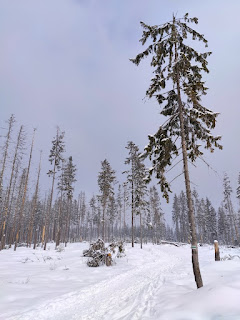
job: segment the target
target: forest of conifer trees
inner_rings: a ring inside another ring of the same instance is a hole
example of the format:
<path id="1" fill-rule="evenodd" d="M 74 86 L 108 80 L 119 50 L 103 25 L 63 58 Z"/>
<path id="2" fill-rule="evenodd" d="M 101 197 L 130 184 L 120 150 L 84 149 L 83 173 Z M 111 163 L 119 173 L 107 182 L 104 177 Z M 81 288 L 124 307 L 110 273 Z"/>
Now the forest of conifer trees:
<path id="1" fill-rule="evenodd" d="M 47 173 L 41 171 L 42 153 L 40 151 L 38 168 L 33 168 L 31 160 L 34 150 L 34 138 L 37 132 L 34 128 L 31 143 L 23 126 L 17 124 L 13 114 L 6 123 L 6 128 L 1 132 L 2 139 L 0 187 L 1 202 L 0 231 L 1 249 L 12 247 L 16 250 L 18 246 L 42 246 L 46 249 L 47 242 L 55 242 L 57 248 L 62 242 L 66 247 L 68 242 L 87 241 L 91 242 L 99 238 L 109 242 L 117 239 L 132 242 L 133 247 L 135 242 L 145 243 L 150 242 L 158 244 L 163 240 L 189 243 L 190 239 L 188 216 L 188 210 L 186 194 L 182 191 L 173 197 L 172 207 L 165 213 L 161 207 L 161 196 L 157 185 L 148 185 L 146 181 L 147 171 L 138 147 L 132 141 L 128 142 L 126 148 L 130 154 L 125 161 L 126 171 L 118 173 L 124 176 L 125 180 L 122 184 L 117 182 L 117 174 L 113 169 L 107 159 L 103 160 L 96 182 L 99 188 L 99 193 L 87 199 L 83 188 L 76 191 L 75 187 L 77 166 L 71 156 L 67 157 L 65 150 L 64 133 L 57 127 L 55 136 L 52 141 L 52 147 L 49 153 L 49 186 L 41 185 L 41 177 Z M 240 215 L 234 208 L 232 201 L 234 195 L 228 175 L 224 173 L 222 200 L 218 208 L 214 208 L 209 197 L 201 198 L 195 188 L 192 195 L 199 244 L 210 243 L 217 239 L 221 244 L 235 245 L 239 243 Z M 239 200 L 239 186 L 236 192 L 236 196 Z M 37 170 L 37 175 L 33 175 Z"/>

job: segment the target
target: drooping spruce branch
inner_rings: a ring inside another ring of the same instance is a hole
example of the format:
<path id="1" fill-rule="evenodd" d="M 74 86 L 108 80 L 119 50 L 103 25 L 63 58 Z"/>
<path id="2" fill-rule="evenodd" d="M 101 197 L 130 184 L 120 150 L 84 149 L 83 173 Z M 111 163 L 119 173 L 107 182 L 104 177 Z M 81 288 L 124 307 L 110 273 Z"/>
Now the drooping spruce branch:
<path id="1" fill-rule="evenodd" d="M 220 136 L 214 137 L 210 131 L 215 128 L 216 120 L 218 113 L 213 112 L 202 104 L 201 97 L 207 93 L 207 88 L 202 78 L 202 73 L 209 73 L 207 59 L 211 52 L 200 53 L 190 46 L 189 36 L 193 40 L 197 40 L 203 43 L 207 48 L 208 42 L 204 36 L 193 29 L 188 25 L 192 23 L 197 24 L 198 18 L 189 18 L 187 13 L 183 18 L 178 19 L 174 16 L 172 21 L 166 23 L 161 25 L 150 26 L 142 22 L 143 32 L 140 42 L 145 45 L 147 41 L 151 42 L 147 48 L 130 61 L 137 65 L 146 57 L 151 56 L 151 65 L 154 74 L 146 94 L 148 98 L 154 97 L 162 108 L 160 114 L 169 118 L 158 130 L 154 135 L 148 135 L 149 143 L 143 155 L 145 157 L 149 157 L 152 162 L 152 167 L 149 171 L 149 181 L 154 171 L 159 183 L 164 197 L 168 200 L 168 194 L 171 190 L 165 175 L 168 167 L 171 166 L 173 160 L 178 154 L 179 147 L 175 139 L 181 135 L 179 112 L 178 87 L 180 88 L 182 101 L 186 146 L 188 158 L 193 162 L 199 157 L 203 155 L 202 147 L 208 149 L 213 152 L 215 148 L 223 149 L 219 142 Z"/>

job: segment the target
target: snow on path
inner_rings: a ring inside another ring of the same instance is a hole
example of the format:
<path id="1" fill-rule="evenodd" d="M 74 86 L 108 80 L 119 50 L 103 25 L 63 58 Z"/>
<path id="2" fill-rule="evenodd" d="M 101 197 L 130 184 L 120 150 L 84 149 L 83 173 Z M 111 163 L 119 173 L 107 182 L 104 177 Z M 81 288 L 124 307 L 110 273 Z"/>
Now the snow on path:
<path id="1" fill-rule="evenodd" d="M 150 316 L 150 303 L 153 298 L 167 279 L 179 277 L 178 268 L 183 262 L 182 258 L 172 254 L 166 253 L 161 250 L 157 255 L 154 249 L 154 261 L 150 260 L 143 263 L 111 278 L 89 286 L 80 291 L 67 294 L 41 305 L 37 308 L 29 312 L 10 318 L 16 320 L 48 319 L 52 320 L 56 319 L 60 320 L 67 319 L 82 319 L 86 320 L 97 319 L 119 319 L 132 320 L 143 319 Z M 145 250 L 146 259 L 152 259 L 152 253 L 150 248 L 149 253 Z M 133 253 L 133 250 L 129 250 L 129 254 Z"/>
<path id="2" fill-rule="evenodd" d="M 168 320 L 240 320 L 240 314 L 240 248 L 220 247 L 221 257 L 228 254 L 235 255 L 234 260 L 215 262 L 213 246 L 207 246 L 199 247 L 200 266 L 203 278 L 204 287 L 197 291 L 193 276 L 191 261 L 191 250 L 189 245 L 178 247 L 167 245 L 145 245 L 141 251 L 138 244 L 134 249 L 129 244 L 126 249 L 127 253 L 126 257 L 116 260 L 117 264 L 111 267 L 90 268 L 86 266 L 86 258 L 82 258 L 82 250 L 86 248 L 89 244 L 77 243 L 68 245 L 64 252 L 58 253 L 50 246 L 48 251 L 20 248 L 16 252 L 5 250 L 0 252 L 0 320 L 7 320 Z"/>

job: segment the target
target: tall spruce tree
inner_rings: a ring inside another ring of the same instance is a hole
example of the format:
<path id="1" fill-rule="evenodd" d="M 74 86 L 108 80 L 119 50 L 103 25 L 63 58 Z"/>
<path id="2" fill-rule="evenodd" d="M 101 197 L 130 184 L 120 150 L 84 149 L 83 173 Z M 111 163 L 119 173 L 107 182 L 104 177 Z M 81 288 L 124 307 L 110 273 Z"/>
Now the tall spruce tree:
<path id="1" fill-rule="evenodd" d="M 214 137 L 210 132 L 215 126 L 217 114 L 203 106 L 201 102 L 201 95 L 206 95 L 207 89 L 202 79 L 202 72 L 209 72 L 207 65 L 207 58 L 212 52 L 198 53 L 194 48 L 190 46 L 191 42 L 187 41 L 188 36 L 192 37 L 192 40 L 199 40 L 207 47 L 207 41 L 204 36 L 193 29 L 188 25 L 191 23 L 199 23 L 196 17 L 190 19 L 186 13 L 183 18 L 177 18 L 174 14 L 171 21 L 160 25 L 150 26 L 142 22 L 141 25 L 144 30 L 140 42 L 144 45 L 147 40 L 151 40 L 151 44 L 141 53 L 131 60 L 134 64 L 138 65 L 146 56 L 152 55 L 151 65 L 154 69 L 154 74 L 149 88 L 146 92 L 147 97 L 151 98 L 154 97 L 162 107 L 161 114 L 169 118 L 159 129 L 155 135 L 149 137 L 149 143 L 145 150 L 145 156 L 150 158 L 153 165 L 149 175 L 155 172 L 156 176 L 159 181 L 163 194 L 168 201 L 168 194 L 170 190 L 170 186 L 165 176 L 167 167 L 171 166 L 173 158 L 179 155 L 179 149 L 181 149 L 182 153 L 186 192 L 188 203 L 188 213 L 191 237 L 193 270 L 197 287 L 200 288 L 203 284 L 199 266 L 197 240 L 195 221 L 191 192 L 188 164 L 188 159 L 194 161 L 204 153 L 200 149 L 199 141 L 203 142 L 205 148 L 213 152 L 215 147 L 222 148 L 219 143 L 220 137 Z M 178 142 L 179 137 L 181 141 L 180 148 Z M 165 88 L 166 92 L 162 93 Z"/>
<path id="2" fill-rule="evenodd" d="M 144 211 L 147 205 L 146 196 L 148 192 L 147 189 L 146 180 L 147 170 L 140 155 L 139 149 L 137 145 L 136 145 L 131 141 L 129 141 L 126 148 L 129 150 L 129 155 L 126 159 L 124 163 L 130 166 L 129 170 L 122 172 L 127 174 L 127 181 L 126 181 L 128 188 L 129 192 L 131 195 L 131 215 L 132 243 L 132 247 L 134 247 L 134 223 L 135 215 L 139 213 L 140 219 L 140 230 L 141 236 L 142 234 L 142 211 Z M 141 241 L 141 248 L 142 246 L 142 240 Z"/>
<path id="3" fill-rule="evenodd" d="M 103 241 L 105 241 L 105 222 L 107 205 L 114 193 L 114 184 L 116 181 L 115 171 L 111 168 L 110 164 L 106 158 L 105 160 L 101 162 L 101 170 L 98 176 L 98 184 L 100 192 L 100 194 L 99 198 L 101 202 L 102 206 L 102 233 Z"/>
<path id="4" fill-rule="evenodd" d="M 132 247 L 134 247 L 134 227 L 135 207 L 134 205 L 135 201 L 135 179 L 134 181 L 135 175 L 135 164 L 139 155 L 139 148 L 131 141 L 129 141 L 126 147 L 129 153 L 129 156 L 125 159 L 125 164 L 130 165 L 130 166 L 129 170 L 123 172 L 123 173 L 128 175 L 127 176 L 126 184 L 128 187 L 129 192 L 131 196 L 131 229 Z"/>
<path id="5" fill-rule="evenodd" d="M 57 127 L 56 138 L 55 136 L 52 142 L 52 147 L 50 151 L 49 160 L 53 168 L 48 171 L 48 176 L 53 178 L 52 179 L 52 184 L 51 188 L 50 199 L 48 209 L 46 215 L 45 224 L 43 228 L 43 233 L 42 237 L 44 238 L 44 250 L 46 250 L 46 246 L 48 241 L 49 235 L 49 228 L 51 212 L 53 198 L 54 186 L 55 182 L 56 174 L 61 168 L 61 164 L 64 159 L 63 158 L 63 153 L 65 150 L 64 135 L 65 133 L 60 131 L 60 127 Z"/>
<path id="6" fill-rule="evenodd" d="M 76 182 L 75 176 L 76 178 L 76 165 L 73 164 L 73 161 L 72 156 L 70 156 L 63 170 L 63 182 L 64 190 L 62 190 L 66 193 L 67 203 L 67 216 L 66 223 L 65 242 L 65 247 L 69 238 L 70 227 L 71 211 L 72 200 L 73 196 L 74 188 L 73 184 Z"/>

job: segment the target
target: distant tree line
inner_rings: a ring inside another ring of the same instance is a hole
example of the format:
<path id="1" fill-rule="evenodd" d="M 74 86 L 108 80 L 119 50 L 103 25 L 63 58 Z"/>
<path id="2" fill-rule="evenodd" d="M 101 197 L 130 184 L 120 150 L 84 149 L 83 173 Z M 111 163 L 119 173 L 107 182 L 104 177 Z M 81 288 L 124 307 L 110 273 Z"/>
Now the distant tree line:
<path id="1" fill-rule="evenodd" d="M 166 224 L 165 215 L 161 207 L 161 197 L 155 184 L 149 187 L 147 183 L 148 170 L 145 166 L 138 147 L 132 141 L 128 142 L 126 147 L 128 154 L 125 161 L 126 169 L 123 174 L 126 180 L 122 183 L 117 182 L 116 172 L 112 168 L 108 160 L 104 159 L 101 163 L 97 181 L 99 189 L 99 193 L 86 200 L 85 191 L 76 192 L 75 188 L 76 176 L 76 165 L 72 156 L 65 157 L 65 150 L 64 133 L 57 127 L 56 132 L 49 155 L 49 169 L 47 173 L 50 180 L 50 190 L 45 192 L 44 198 L 40 197 L 40 179 L 42 174 L 47 174 L 41 172 L 42 152 L 40 154 L 37 175 L 33 180 L 32 156 L 34 151 L 34 137 L 37 130 L 33 130 L 29 153 L 26 148 L 27 136 L 23 126 L 18 127 L 18 131 L 14 130 L 16 121 L 13 114 L 7 122 L 6 134 L 2 138 L 2 145 L 0 175 L 0 249 L 13 246 L 15 250 L 22 244 L 35 247 L 41 245 L 45 250 L 48 242 L 55 242 L 57 248 L 61 243 L 66 246 L 68 242 L 85 241 L 91 241 L 101 238 L 108 242 L 114 239 L 119 239 L 131 242 L 133 247 L 135 242 L 144 243 L 151 242 L 157 244 L 162 240 L 186 242 L 190 241 L 187 200 L 186 195 L 182 190 L 179 195 L 174 194 L 172 212 L 173 228 Z M 223 182 L 223 199 L 220 207 L 216 210 L 209 199 L 201 199 L 195 189 L 192 196 L 198 241 L 202 243 L 211 243 L 216 239 L 223 244 L 239 244 L 240 214 L 234 211 L 232 200 L 233 193 L 229 178 L 226 173 Z M 237 198 L 240 199 L 240 177 L 237 192 Z"/>
<path id="2" fill-rule="evenodd" d="M 239 244 L 240 220 L 240 211 L 236 212 L 234 210 L 232 202 L 232 195 L 233 191 L 230 184 L 230 180 L 227 174 L 225 172 L 223 180 L 223 196 L 221 204 L 219 208 L 215 209 L 208 197 L 199 199 L 200 198 L 195 188 L 192 194 L 198 239 L 199 243 L 213 243 L 214 240 L 218 240 L 222 244 L 228 244 L 232 245 Z M 172 218 L 174 226 L 174 239 L 177 241 L 188 242 L 190 237 L 188 220 L 187 215 L 187 201 L 185 193 L 182 190 L 179 195 L 174 195 L 172 214 Z M 240 177 L 236 195 L 239 200 L 240 197 Z"/>
<path id="3" fill-rule="evenodd" d="M 72 156 L 65 156 L 65 150 L 64 133 L 57 127 L 55 136 L 52 141 L 52 146 L 49 152 L 49 169 L 47 173 L 50 181 L 50 191 L 45 190 L 44 199 L 40 195 L 40 182 L 42 173 L 41 168 L 42 152 L 40 152 L 39 162 L 34 184 L 32 174 L 32 158 L 34 150 L 34 139 L 36 131 L 34 128 L 29 154 L 26 147 L 27 143 L 27 136 L 23 126 L 20 126 L 16 134 L 15 126 L 16 122 L 13 114 L 7 122 L 6 135 L 2 137 L 2 151 L 0 173 L 0 249 L 13 246 L 15 250 L 22 244 L 35 247 L 41 244 L 45 250 L 48 242 L 55 242 L 57 248 L 61 242 L 66 246 L 68 242 L 83 241 L 91 241 L 100 237 L 106 241 L 111 241 L 116 238 L 131 242 L 133 246 L 137 240 L 141 243 L 151 241 L 158 244 L 162 239 L 173 238 L 173 230 L 165 224 L 164 214 L 160 205 L 160 196 L 155 186 L 148 187 L 145 180 L 147 170 L 140 156 L 139 148 L 132 142 L 128 142 L 126 148 L 130 154 L 125 160 L 126 168 L 124 173 L 125 183 L 117 183 L 116 173 L 106 158 L 102 161 L 100 171 L 97 178 L 99 193 L 87 200 L 84 191 L 77 192 L 75 188 L 76 176 L 76 165 Z"/>

